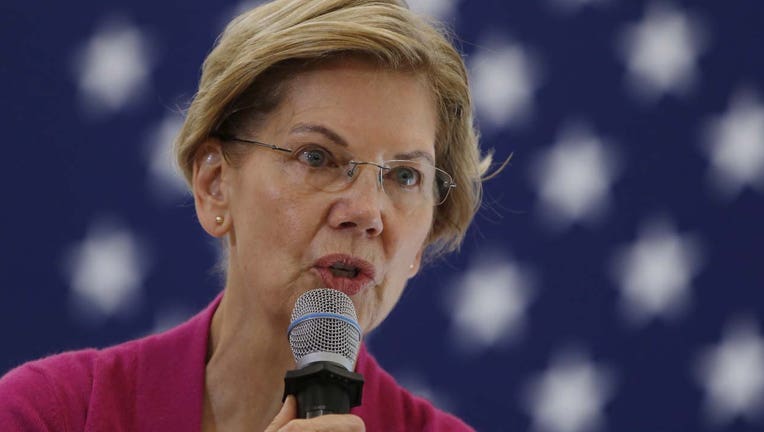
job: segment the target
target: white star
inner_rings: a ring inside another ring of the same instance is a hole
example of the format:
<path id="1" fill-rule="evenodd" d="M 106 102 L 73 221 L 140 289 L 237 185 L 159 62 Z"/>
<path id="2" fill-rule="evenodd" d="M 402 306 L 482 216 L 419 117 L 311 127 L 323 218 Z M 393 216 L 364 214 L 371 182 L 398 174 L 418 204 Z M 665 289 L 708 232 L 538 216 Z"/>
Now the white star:
<path id="1" fill-rule="evenodd" d="M 88 42 L 79 49 L 75 57 L 75 70 L 81 100 L 88 113 L 92 115 L 100 115 L 104 112 L 115 112 L 136 101 L 141 97 L 148 86 L 150 63 L 150 43 L 138 29 L 122 20 L 108 20 L 98 29 Z"/>
<path id="2" fill-rule="evenodd" d="M 609 190 L 618 172 L 618 163 L 614 151 L 609 148 L 606 142 L 596 136 L 586 127 L 578 125 L 565 128 L 552 148 L 540 154 L 532 165 L 531 178 L 538 191 L 543 220 L 553 228 L 559 229 L 574 223 L 595 221 L 607 210 Z"/>
<path id="3" fill-rule="evenodd" d="M 739 417 L 751 420 L 760 420 L 764 411 L 764 340 L 759 333 L 754 319 L 740 319 L 729 325 L 720 344 L 703 352 L 699 357 L 697 365 L 698 379 L 706 392 L 706 412 L 710 420 L 716 424 L 730 422 Z"/>
<path id="4" fill-rule="evenodd" d="M 645 224 L 634 244 L 622 248 L 615 253 L 612 262 L 612 270 L 621 292 L 621 306 L 628 320 L 636 324 L 642 324 L 655 317 L 662 316 L 668 318 L 676 316 L 685 309 L 690 296 L 690 281 L 700 268 L 701 250 L 698 239 L 691 235 L 680 235 L 676 233 L 670 223 L 663 220 L 657 220 Z"/>
<path id="5" fill-rule="evenodd" d="M 717 189 L 728 197 L 734 197 L 746 186 L 754 187 L 764 193 L 764 106 L 754 93 L 749 91 L 740 91 L 732 100 L 729 110 L 722 116 L 709 122 L 706 137 L 706 150 L 711 163 L 711 176 Z"/>
<path id="6" fill-rule="evenodd" d="M 407 2 L 411 10 L 419 14 L 432 17 L 442 21 L 452 20 L 455 16 L 456 10 L 459 0 L 408 0 Z"/>
<path id="7" fill-rule="evenodd" d="M 481 349 L 508 342 L 520 334 L 524 325 L 526 310 L 533 294 L 533 277 L 530 271 L 519 264 L 510 261 L 498 254 L 485 253 L 483 257 L 459 278 L 455 281 L 448 306 L 452 321 L 452 331 L 456 339 L 457 345 L 471 351 Z"/>
<path id="8" fill-rule="evenodd" d="M 697 60 L 703 47 L 703 31 L 698 22 L 689 15 L 665 3 L 653 3 L 649 7 L 641 22 L 631 26 L 623 33 L 619 47 L 626 64 L 629 81 L 638 96 L 648 100 L 653 100 L 666 93 L 680 94 L 688 91 L 696 78 Z"/>
<path id="9" fill-rule="evenodd" d="M 184 178 L 180 173 L 174 158 L 172 151 L 173 142 L 183 124 L 183 118 L 179 115 L 169 114 L 156 126 L 150 134 L 146 156 L 148 165 L 149 181 L 151 192 L 164 201 L 170 202 L 189 193 Z"/>
<path id="10" fill-rule="evenodd" d="M 132 312 L 141 296 L 141 285 L 146 274 L 147 266 L 145 249 L 130 231 L 116 224 L 102 221 L 94 223 L 84 240 L 68 250 L 63 261 L 65 273 L 70 277 L 71 296 L 73 311 L 76 317 L 96 322 L 106 318 Z"/>
<path id="11" fill-rule="evenodd" d="M 517 44 L 504 41 L 490 40 L 485 42 L 469 61 L 471 74 L 471 86 L 477 112 L 482 126 L 498 129 L 507 126 L 520 125 L 529 119 L 533 108 L 533 95 L 539 84 L 540 78 L 539 67 L 527 49 Z"/>
<path id="12" fill-rule="evenodd" d="M 531 379 L 524 392 L 524 402 L 533 419 L 533 430 L 547 432 L 581 432 L 598 430 L 604 423 L 602 412 L 613 392 L 613 381 L 612 374 L 607 367 L 594 365 L 582 352 L 572 351 L 557 356 L 544 373 Z"/>

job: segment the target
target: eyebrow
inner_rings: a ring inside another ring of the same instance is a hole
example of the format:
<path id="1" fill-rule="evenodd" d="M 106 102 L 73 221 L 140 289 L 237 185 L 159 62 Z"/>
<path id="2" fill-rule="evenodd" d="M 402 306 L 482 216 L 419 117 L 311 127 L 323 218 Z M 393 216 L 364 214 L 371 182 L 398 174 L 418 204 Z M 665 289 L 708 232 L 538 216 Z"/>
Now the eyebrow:
<path id="1" fill-rule="evenodd" d="M 290 130 L 289 134 L 310 133 L 318 133 L 324 136 L 333 142 L 343 147 L 348 148 L 349 146 L 346 140 L 337 133 L 325 126 L 317 124 L 303 123 L 299 123 Z M 434 158 L 428 153 L 424 151 L 417 150 L 410 152 L 395 154 L 393 160 L 412 160 L 420 158 L 426 159 L 431 165 L 435 166 Z"/>
<path id="2" fill-rule="evenodd" d="M 411 160 L 419 158 L 423 158 L 427 160 L 431 165 L 436 166 L 433 157 L 429 153 L 422 151 L 416 150 L 418 151 L 414 151 L 405 153 L 399 153 L 394 156 L 394 160 Z"/>
<path id="3" fill-rule="evenodd" d="M 339 145 L 345 147 L 349 147 L 347 141 L 338 134 L 330 129 L 324 126 L 316 124 L 299 123 L 290 130 L 290 134 L 295 133 L 318 133 L 323 135 L 330 140 Z"/>

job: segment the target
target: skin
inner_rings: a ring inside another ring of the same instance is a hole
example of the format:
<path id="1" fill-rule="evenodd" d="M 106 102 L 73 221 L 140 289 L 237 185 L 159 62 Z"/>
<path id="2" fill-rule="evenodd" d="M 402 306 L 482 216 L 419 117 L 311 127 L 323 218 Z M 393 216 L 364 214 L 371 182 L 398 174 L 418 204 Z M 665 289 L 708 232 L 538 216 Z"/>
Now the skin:
<path id="1" fill-rule="evenodd" d="M 197 214 L 204 229 L 214 237 L 229 236 L 229 259 L 225 296 L 213 317 L 206 370 L 203 431 L 216 430 L 363 430 L 363 423 L 353 415 L 326 416 L 308 420 L 294 420 L 294 406 L 281 403 L 284 372 L 296 367 L 285 334 L 295 300 L 305 291 L 324 286 L 312 268 L 317 258 L 339 252 L 359 257 L 375 265 L 374 283 L 352 297 L 362 327 L 366 333 L 383 321 L 399 299 L 407 281 L 419 270 L 424 245 L 432 222 L 434 208 L 426 205 L 403 214 L 377 185 L 375 170 L 367 166 L 347 189 L 335 192 L 320 192 L 290 185 L 283 178 L 283 154 L 257 147 L 236 167 L 230 166 L 220 154 L 220 143 L 212 138 L 206 142 L 194 165 L 193 187 Z M 434 98 L 423 77 L 414 74 L 381 70 L 360 60 L 343 59 L 297 75 L 291 81 L 285 100 L 256 128 L 252 126 L 245 137 L 293 149 L 308 142 L 324 143 L 329 138 L 317 132 L 293 132 L 296 124 L 322 125 L 341 137 L 357 160 L 380 162 L 401 153 L 423 152 L 433 157 L 437 120 Z M 223 224 L 215 223 L 216 215 L 224 218 Z"/>

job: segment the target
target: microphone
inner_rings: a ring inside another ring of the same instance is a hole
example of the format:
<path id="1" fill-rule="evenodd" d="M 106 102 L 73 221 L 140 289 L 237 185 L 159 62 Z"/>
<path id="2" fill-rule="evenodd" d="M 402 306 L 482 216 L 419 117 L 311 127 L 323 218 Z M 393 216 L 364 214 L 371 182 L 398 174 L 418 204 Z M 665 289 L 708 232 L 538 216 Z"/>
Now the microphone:
<path id="1" fill-rule="evenodd" d="M 295 304 L 288 329 L 288 338 L 298 368 L 286 373 L 284 399 L 289 395 L 295 395 L 298 407 L 298 418 L 306 419 L 328 414 L 348 414 L 352 407 L 360 405 L 364 379 L 361 374 L 353 372 L 360 345 L 362 333 L 352 301 L 347 295 L 338 290 L 322 288 L 307 291 L 298 298 Z"/>

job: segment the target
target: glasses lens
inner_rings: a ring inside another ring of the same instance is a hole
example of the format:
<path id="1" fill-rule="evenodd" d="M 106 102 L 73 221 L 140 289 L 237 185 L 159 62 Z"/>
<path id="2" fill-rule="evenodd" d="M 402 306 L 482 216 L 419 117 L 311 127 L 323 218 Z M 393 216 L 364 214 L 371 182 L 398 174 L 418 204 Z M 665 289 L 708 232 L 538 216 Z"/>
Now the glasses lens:
<path id="1" fill-rule="evenodd" d="M 435 184 L 433 189 L 435 194 L 435 205 L 439 205 L 445 202 L 451 190 L 454 186 L 453 180 L 451 176 L 446 172 L 440 169 L 435 168 Z"/>
<path id="2" fill-rule="evenodd" d="M 451 176 L 444 171 L 424 162 L 403 160 L 401 161 L 388 161 L 384 163 L 391 168 L 384 176 L 384 189 L 393 200 L 405 207 L 416 207 L 424 205 L 436 206 L 442 204 L 446 199 L 453 184 Z"/>
<path id="3" fill-rule="evenodd" d="M 297 185 L 303 185 L 307 184 L 318 190 L 325 191 L 336 191 L 345 187 L 353 174 L 347 171 L 353 168 L 346 165 L 350 157 L 338 147 L 322 146 L 312 144 L 301 147 L 294 151 L 287 165 L 287 181 Z"/>
<path id="4" fill-rule="evenodd" d="M 382 188 L 397 208 L 407 211 L 424 206 L 435 206 L 444 202 L 453 184 L 449 174 L 427 163 L 408 160 L 393 160 L 383 162 L 383 169 L 378 164 L 363 162 L 355 162 L 350 154 L 335 146 L 325 146 L 312 145 L 299 148 L 294 151 L 287 165 L 286 180 L 296 186 L 308 184 L 316 190 L 332 192 L 344 189 L 358 176 L 363 174 L 364 167 L 375 170 L 375 176 L 379 176 L 381 169 Z"/>

